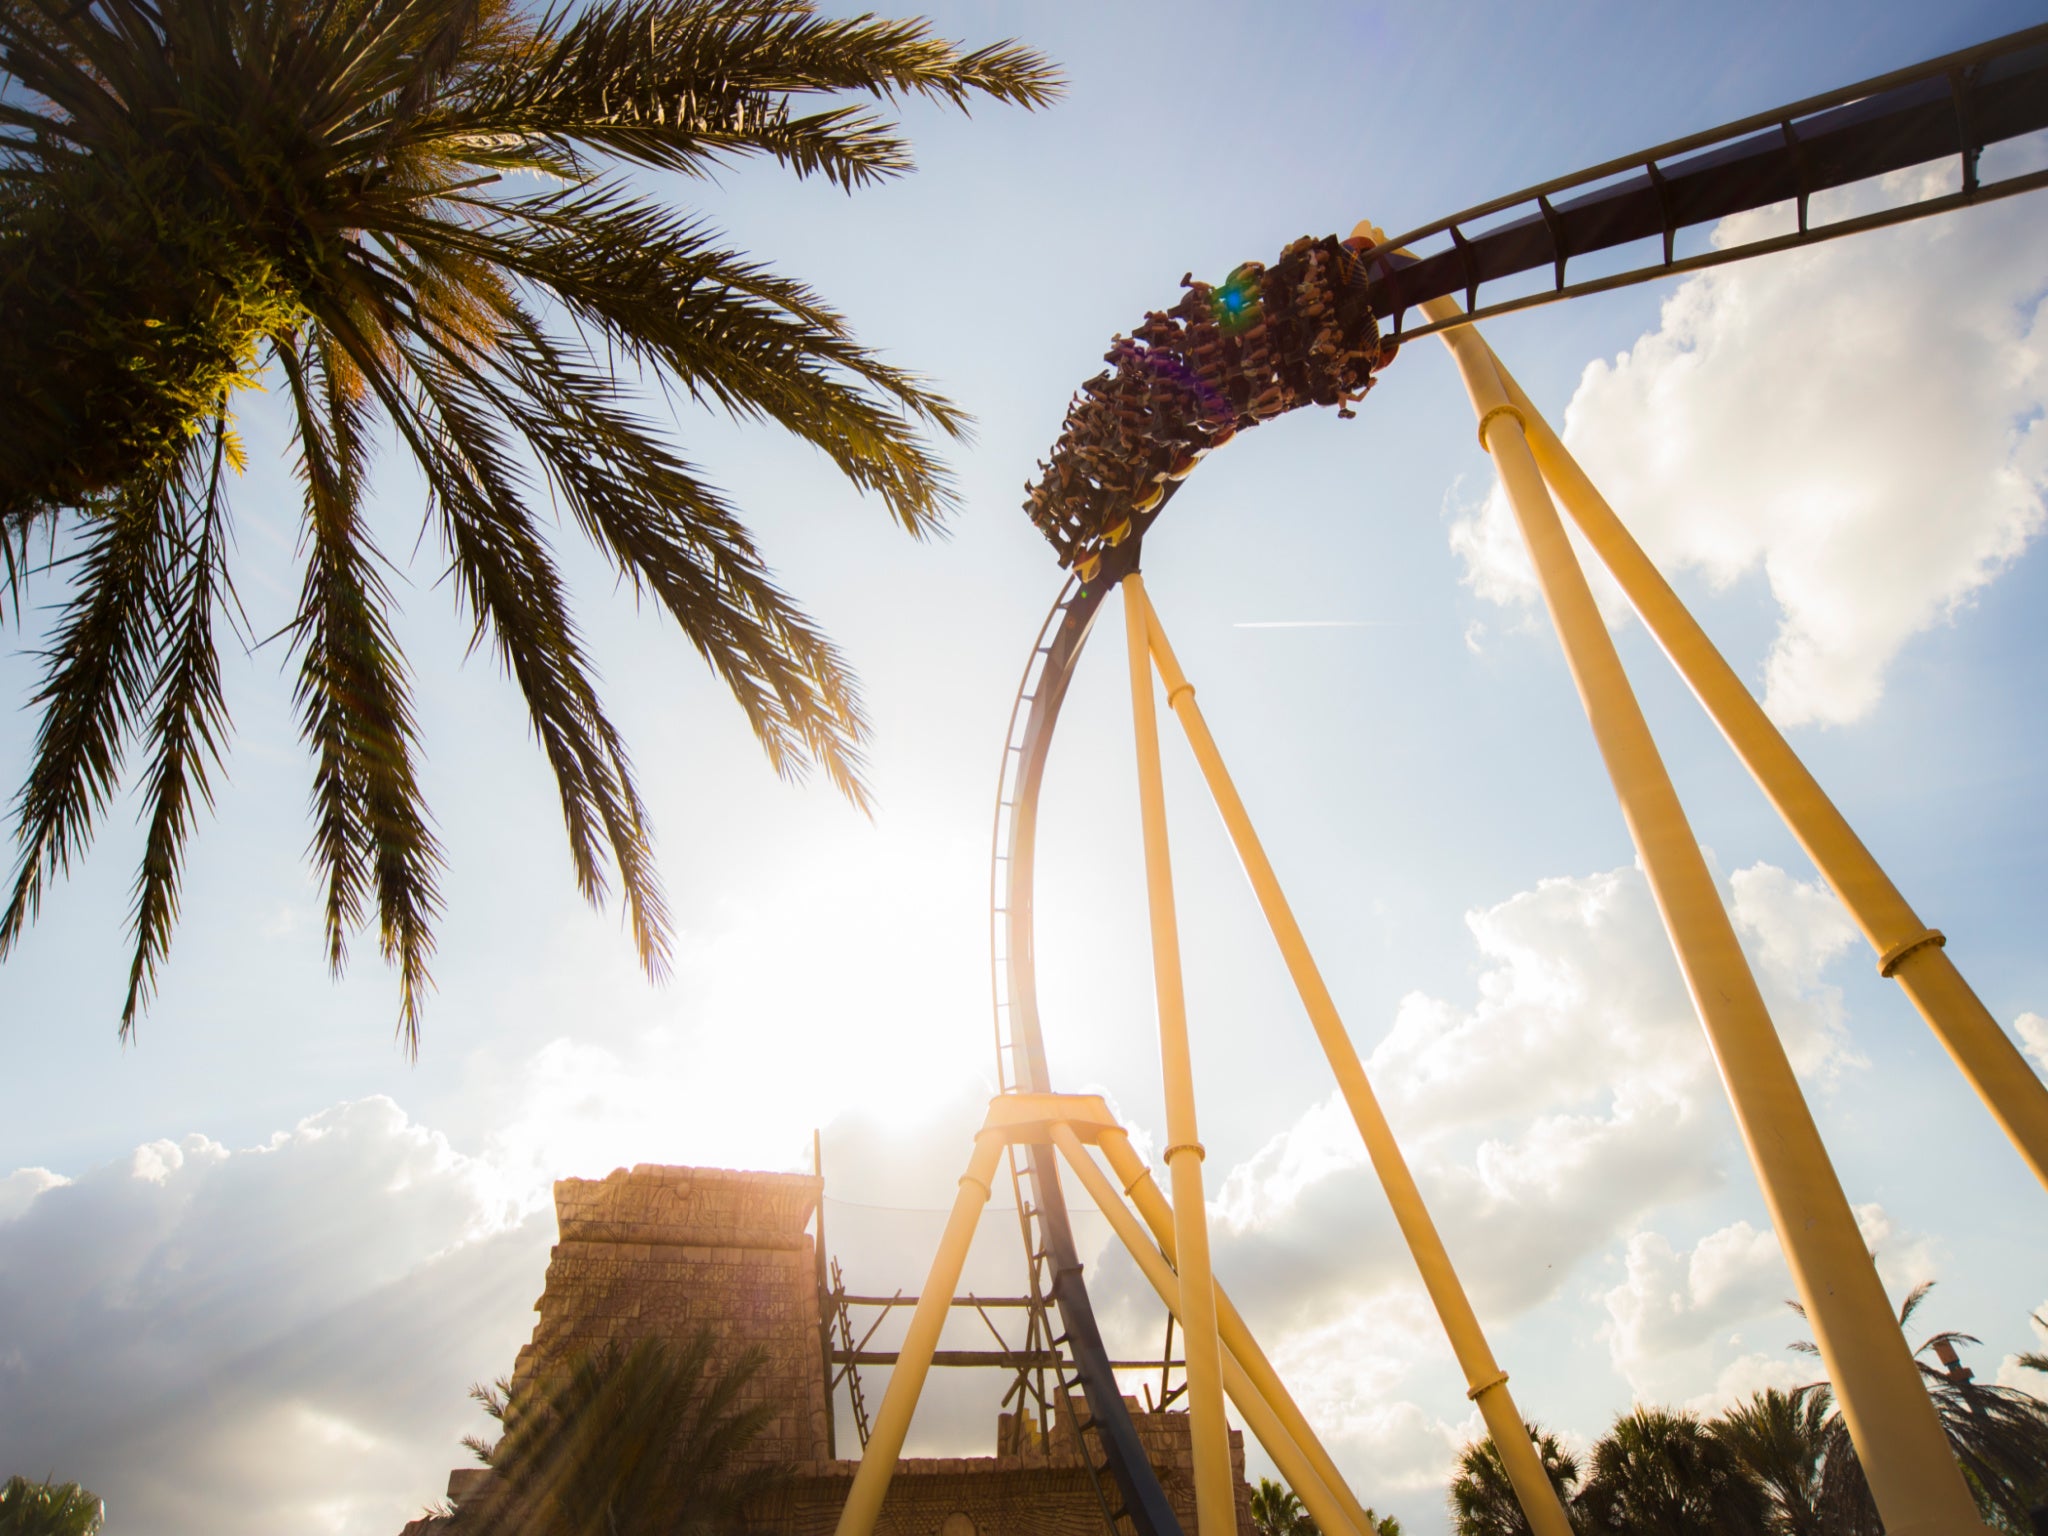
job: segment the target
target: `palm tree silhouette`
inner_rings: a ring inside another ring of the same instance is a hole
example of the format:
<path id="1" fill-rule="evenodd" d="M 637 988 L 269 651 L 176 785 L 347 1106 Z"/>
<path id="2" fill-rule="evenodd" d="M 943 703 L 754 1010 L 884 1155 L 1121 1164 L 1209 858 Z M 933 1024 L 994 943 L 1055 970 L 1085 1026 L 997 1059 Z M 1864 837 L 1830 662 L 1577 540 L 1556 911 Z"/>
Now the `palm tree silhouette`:
<path id="1" fill-rule="evenodd" d="M 1620 1416 L 1592 1450 L 1590 1474 L 1575 1500 L 1574 1512 L 1583 1531 L 1648 1536 L 1761 1536 L 1766 1527 L 1764 1494 L 1733 1451 L 1693 1413 L 1640 1406 Z"/>
<path id="2" fill-rule="evenodd" d="M 104 1517 L 104 1506 L 97 1496 L 76 1483 L 32 1482 L 16 1474 L 0 1486 L 0 1536 L 98 1536 Z"/>
<path id="3" fill-rule="evenodd" d="M 651 428 L 614 361 L 671 395 L 781 428 L 815 447 L 914 536 L 937 527 L 953 495 L 925 433 L 961 434 L 960 409 L 855 341 L 844 318 L 808 289 L 724 244 L 702 221 L 653 202 L 625 174 L 635 166 L 697 177 L 747 156 L 854 190 L 911 168 L 895 122 L 846 96 L 1045 104 L 1060 86 L 1044 58 L 1011 42 L 963 52 L 916 21 L 822 17 L 803 0 L 316 0 L 10 0 L 0 8 L 0 589 L 0 615 L 21 616 L 30 578 L 54 563 L 70 581 L 47 640 L 33 761 L 17 803 L 18 863 L 0 915 L 0 958 L 19 940 L 54 878 L 83 853 L 138 748 L 146 842 L 135 889 L 123 1037 L 148 1002 L 176 920 L 185 845 L 229 738 L 215 628 L 238 624 L 225 478 L 243 459 L 233 426 L 237 394 L 271 379 L 289 406 L 302 499 L 299 597 L 287 624 L 300 732 L 314 760 L 311 856 L 325 884 L 325 954 L 338 973 L 351 932 L 372 919 L 400 982 L 399 1029 L 416 1051 L 444 861 L 421 793 L 421 733 L 392 615 L 393 550 L 430 539 L 472 640 L 513 677 L 558 788 L 578 890 L 595 904 L 620 887 L 644 968 L 662 972 L 669 926 L 628 748 L 606 713 L 538 504 L 552 501 L 639 597 L 671 617 L 736 698 L 778 773 L 818 769 L 858 804 L 865 725 L 855 685 L 838 651 L 777 585 L 735 507 Z M 378 439 L 401 444 L 427 488 L 423 525 L 379 530 L 368 488 Z M 41 532 L 58 553 L 36 568 L 30 538 Z"/>
<path id="4" fill-rule="evenodd" d="M 1457 1536 L 1531 1536 L 1531 1529 L 1518 1501 L 1504 1463 L 1490 1436 L 1467 1445 L 1461 1454 L 1447 1495 Z M 1573 1486 L 1579 1481 L 1580 1469 L 1577 1459 L 1551 1434 L 1532 1423 L 1525 1426 L 1538 1451 L 1541 1464 L 1561 1502 L 1569 1507 Z"/>
<path id="5" fill-rule="evenodd" d="M 702 1331 L 679 1348 L 650 1337 L 625 1347 L 616 1341 L 561 1368 L 512 1385 L 501 1382 L 473 1393 L 502 1430 L 494 1442 L 473 1436 L 465 1442 L 492 1473 L 486 1494 L 457 1506 L 440 1527 L 454 1536 L 681 1536 L 736 1528 L 741 1508 L 777 1485 L 781 1469 L 750 1463 L 745 1450 L 780 1409 L 774 1401 L 747 1401 L 747 1388 L 765 1361 L 764 1351 L 751 1349 L 725 1370 L 715 1369 L 713 1337 Z"/>
<path id="6" fill-rule="evenodd" d="M 2021 1390 L 1977 1383 L 1972 1372 L 1961 1366 L 1955 1346 L 1981 1344 L 1976 1337 L 1952 1330 L 1930 1335 L 1913 1353 L 1952 1448 L 1983 1514 L 2008 1530 L 2031 1531 L 2032 1512 L 2048 1495 L 2048 1403 Z M 1837 1410 L 1826 1421 L 1820 1491 L 1821 1507 L 1839 1536 L 1875 1536 L 1883 1530 L 1845 1423 Z M 1905 1329 L 1936 1283 L 1928 1280 L 1913 1288 L 1901 1304 L 1898 1323 Z M 1802 1339 L 1789 1347 L 1803 1353 L 1818 1354 L 1817 1346 Z M 1788 1302 L 1794 1311 L 1806 1315 L 1798 1302 Z"/>

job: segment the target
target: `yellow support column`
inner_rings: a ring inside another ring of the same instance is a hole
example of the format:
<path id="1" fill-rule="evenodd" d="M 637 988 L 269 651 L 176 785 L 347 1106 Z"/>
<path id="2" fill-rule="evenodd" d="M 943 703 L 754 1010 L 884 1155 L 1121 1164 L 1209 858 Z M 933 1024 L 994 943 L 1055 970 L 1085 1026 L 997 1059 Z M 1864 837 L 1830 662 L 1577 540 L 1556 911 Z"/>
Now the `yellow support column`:
<path id="1" fill-rule="evenodd" d="M 1470 326 L 1444 332 L 1478 417 L 1480 438 L 1499 472 L 1627 823 L 1717 1062 L 1819 1350 L 1889 1536 L 1960 1536 L 1984 1530 L 1720 898 L 1526 440 L 1523 411 L 1510 402 L 1485 346 Z M 1456 304 L 1440 299 L 1424 307 L 1432 320 L 1457 315 Z"/>
<path id="2" fill-rule="evenodd" d="M 1571 1525 L 1553 1488 L 1467 1296 L 1267 856 L 1149 599 L 1142 599 L 1151 648 L 1170 704 L 1181 724 L 1355 1122 L 1461 1368 L 1536 1536 L 1569 1536 Z"/>
<path id="3" fill-rule="evenodd" d="M 1165 1153 L 1173 1188 L 1182 1295 L 1182 1316 L 1199 1536 L 1236 1536 L 1235 1495 L 1223 1401 L 1222 1374 L 1191 1063 L 1180 962 L 1153 685 L 1141 578 L 1135 571 L 1123 580 L 1129 667 L 1139 775 L 1142 831 L 1147 871 L 1151 937 L 1169 1145 Z"/>
<path id="4" fill-rule="evenodd" d="M 1294 1440 L 1318 1476 L 1344 1508 L 1353 1525 L 1367 1526 L 1364 1510 L 1232 1302 L 1225 1287 L 1215 1284 L 1219 1334 L 1227 1365 L 1234 1358 L 1250 1382 L 1279 1416 L 1283 1429 Z M 1174 1221 L 1171 1207 L 1120 1127 L 1103 1127 L 1096 1139 L 1126 1195 L 1132 1200 L 1168 1262 L 1174 1262 Z"/>
<path id="5" fill-rule="evenodd" d="M 1377 1536 L 1365 1524 L 1354 1497 L 1342 1501 L 1283 1422 L 1276 1405 L 1267 1399 L 1229 1348 L 1221 1355 L 1225 1386 L 1252 1431 L 1325 1536 Z M 1176 1275 L 1070 1127 L 1062 1124 L 1053 1128 L 1053 1140 L 1167 1308 L 1177 1318 L 1181 1316 L 1181 1291 Z M 1335 1487 L 1345 1487 L 1340 1476 Z"/>
<path id="6" fill-rule="evenodd" d="M 871 1536 L 903 1445 L 936 1346 L 952 1302 L 981 1211 L 990 1196 L 990 1184 L 1005 1142 L 1001 1130 L 984 1129 L 979 1135 L 899 1353 L 836 1529 L 836 1536 Z"/>
<path id="7" fill-rule="evenodd" d="M 1943 936 L 1923 923 L 1557 436 L 1488 349 L 1509 401 L 1521 412 L 1539 471 L 1811 859 L 1854 917 L 1877 954 L 1881 973 L 1896 979 L 2037 1177 L 2048 1185 L 2048 1090 L 1945 953 Z"/>

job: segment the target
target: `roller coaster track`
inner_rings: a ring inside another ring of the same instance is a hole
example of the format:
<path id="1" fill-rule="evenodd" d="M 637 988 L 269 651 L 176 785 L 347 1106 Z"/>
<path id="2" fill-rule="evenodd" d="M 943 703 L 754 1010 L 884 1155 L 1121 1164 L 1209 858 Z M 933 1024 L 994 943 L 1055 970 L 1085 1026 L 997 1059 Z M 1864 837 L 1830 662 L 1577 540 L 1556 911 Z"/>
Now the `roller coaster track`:
<path id="1" fill-rule="evenodd" d="M 1989 179 L 1981 175 L 1984 149 L 2048 128 L 2048 24 L 1536 185 L 1380 242 L 1360 253 L 1370 278 L 1370 307 L 1386 343 L 1400 343 L 1454 325 L 1923 217 L 2048 185 L 2048 170 L 2018 170 Z M 992 836 L 991 913 L 992 996 L 999 1083 L 1004 1092 L 1053 1092 L 1039 1016 L 1033 944 L 1033 898 L 1038 798 L 1059 713 L 1103 596 L 1137 565 L 1144 536 L 1179 487 L 1171 481 L 1119 538 L 1068 579 L 1036 637 L 1015 697 L 1005 737 Z M 1077 1380 L 1087 1415 L 1077 1422 L 1111 1529 L 1143 1536 L 1180 1536 L 1180 1528 L 1129 1418 L 1093 1313 L 1050 1146 L 1036 1146 L 1010 1160 L 1033 1289 L 1059 1310 L 1062 1394 Z M 1952 157 L 1960 165 L 1956 191 L 1832 223 L 1812 224 L 1809 203 L 1817 193 Z M 1796 205 L 1795 230 L 1680 257 L 1680 234 L 1739 212 L 1786 202 Z M 1650 238 L 1661 240 L 1658 260 L 1579 281 L 1569 281 L 1572 261 Z M 1462 298 L 1465 312 L 1455 320 L 1406 327 L 1407 316 L 1429 298 Z M 1485 286 L 1548 267 L 1549 286 L 1482 304 Z"/>

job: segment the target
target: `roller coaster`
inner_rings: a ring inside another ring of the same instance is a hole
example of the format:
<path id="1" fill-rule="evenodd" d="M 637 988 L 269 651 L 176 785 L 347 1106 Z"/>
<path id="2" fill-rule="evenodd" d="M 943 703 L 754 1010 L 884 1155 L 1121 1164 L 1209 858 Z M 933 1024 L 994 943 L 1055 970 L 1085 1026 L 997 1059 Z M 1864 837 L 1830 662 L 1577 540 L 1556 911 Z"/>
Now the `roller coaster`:
<path id="1" fill-rule="evenodd" d="M 1091 1306 L 1068 1214 L 1060 1163 L 1084 1186 L 1181 1326 L 1199 1536 L 1235 1532 L 1225 1394 L 1328 1536 L 1372 1536 L 1358 1502 L 1211 1273 L 1158 744 L 1155 674 L 1193 749 L 1533 1532 L 1569 1536 L 1570 1525 L 1222 758 L 1141 579 L 1141 551 L 1182 481 L 1237 434 L 1311 403 L 1351 412 L 1408 343 L 1437 335 L 1451 350 L 1503 487 L 1729 1096 L 1844 1418 L 1891 1536 L 1984 1529 L 1903 1341 L 1772 1023 L 1564 529 L 1563 508 L 1870 940 L 1882 974 L 1898 981 L 2035 1174 L 2048 1184 L 2048 1092 L 1943 952 L 1944 936 L 1918 918 L 1473 325 L 1476 320 L 1943 213 L 2048 186 L 2043 168 L 1992 174 L 1984 151 L 2048 129 L 2048 26 L 2038 27 L 1531 187 L 1391 238 L 1365 223 L 1346 237 L 1306 238 L 1211 285 L 1184 278 L 1181 298 L 1113 342 L 1103 371 L 1082 385 L 1025 507 L 1069 574 L 1030 649 L 1004 743 L 992 839 L 992 973 L 998 1086 L 839 1522 L 839 1536 L 872 1532 L 981 1207 L 1005 1155 L 1023 1229 L 1031 1290 L 1060 1331 L 1041 1341 L 1038 1398 L 1073 1416 L 1118 1536 L 1181 1536 L 1181 1525 L 1140 1445 Z M 1105 597 L 1123 594 L 1167 1109 L 1169 1202 L 1100 1099 L 1057 1092 L 1041 1029 L 1032 924 L 1039 795 L 1062 707 Z M 1816 194 L 1941 160 L 1957 165 L 1953 191 L 1829 223 L 1809 217 Z M 1681 253 L 1682 236 L 1733 213 L 1791 203 L 1792 230 Z M 1588 259 L 1634 246 L 1645 259 L 1586 276 Z"/>

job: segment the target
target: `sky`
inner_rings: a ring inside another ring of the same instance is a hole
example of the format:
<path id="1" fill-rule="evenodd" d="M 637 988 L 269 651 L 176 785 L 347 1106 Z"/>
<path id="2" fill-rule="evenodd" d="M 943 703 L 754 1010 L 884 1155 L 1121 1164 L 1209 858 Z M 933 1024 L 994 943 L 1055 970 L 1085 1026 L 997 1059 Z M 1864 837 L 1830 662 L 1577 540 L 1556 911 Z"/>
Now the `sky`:
<path id="1" fill-rule="evenodd" d="M 448 895 L 419 1059 L 395 1043 L 396 987 L 364 935 L 342 980 L 325 975 L 305 815 L 310 780 L 277 647 L 229 651 L 225 681 L 238 732 L 214 813 L 201 824 L 162 994 L 129 1046 L 116 1039 L 138 832 L 124 802 L 0 975 L 0 1471 L 81 1479 L 109 1499 L 109 1536 L 387 1536 L 437 1497 L 481 1419 L 465 1390 L 511 1368 L 554 1238 L 549 1182 L 645 1161 L 804 1169 L 822 1133 L 828 1242 L 858 1290 L 915 1289 L 993 1080 L 987 946 L 988 839 L 998 757 L 1016 678 L 1061 574 L 1019 505 L 1077 384 L 1145 311 L 1299 235 L 1411 226 L 1534 181 L 2040 21 L 2024 4 L 1248 6 L 1122 0 L 1106 6 L 932 5 L 948 36 L 1028 39 L 1067 68 L 1069 97 L 1049 112 L 907 110 L 919 172 L 852 198 L 752 165 L 703 183 L 649 180 L 853 315 L 860 333 L 974 411 L 976 440 L 950 453 L 963 502 L 946 539 L 912 543 L 805 447 L 686 409 L 677 440 L 744 508 L 780 576 L 850 655 L 874 719 L 871 820 L 822 785 L 779 782 L 703 666 L 564 532 L 559 545 L 652 809 L 680 941 L 667 985 L 641 978 L 619 917 L 576 898 L 552 792 L 513 691 L 466 642 L 429 557 L 399 587 Z M 1188 482 L 1146 547 L 1147 583 L 1527 1415 L 1583 1447 L 1633 1400 L 1713 1409 L 1757 1387 L 1812 1378 L 1763 1202 L 1448 357 L 1425 342 L 1406 349 L 1351 423 L 1307 412 L 1243 435 Z M 2038 196 L 1494 321 L 1486 332 L 2037 1068 L 2048 1070 L 2048 728 L 2048 555 L 2048 201 Z M 1216 1267 L 1365 1500 L 1424 1535 L 1444 1529 L 1443 1484 L 1477 1420 L 1184 745 L 1168 733 L 1166 769 Z M 1979 1377 L 2013 1382 L 2048 1302 L 2048 1201 L 1648 639 L 1608 593 L 1613 629 L 1889 1289 L 1938 1282 L 1915 1324 L 1971 1331 Z M 1044 791 L 1038 938 L 1046 1041 L 1058 1086 L 1105 1093 L 1148 1150 L 1164 1143 L 1124 669 L 1091 651 L 1066 709 Z M 259 635 L 290 615 L 298 506 L 275 408 L 256 397 L 243 418 L 252 466 L 235 490 L 237 578 Z M 1161 1318 L 1096 1216 L 1076 1220 L 1113 1349 L 1156 1349 Z M 987 1453 L 1001 1384 L 954 1372 L 917 1419 L 912 1452 Z M 0 781 L 26 769 L 35 624 L 0 641 Z M 1021 1289 L 1021 1250 L 999 1196 L 965 1283 Z M 412 547 L 419 487 L 387 454 L 376 515 L 387 549 Z M 1837 195 L 1828 215 L 1946 188 L 1943 168 Z"/>

